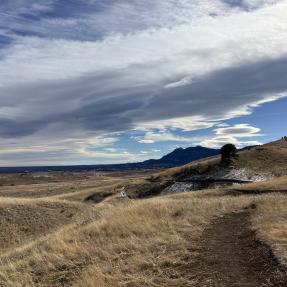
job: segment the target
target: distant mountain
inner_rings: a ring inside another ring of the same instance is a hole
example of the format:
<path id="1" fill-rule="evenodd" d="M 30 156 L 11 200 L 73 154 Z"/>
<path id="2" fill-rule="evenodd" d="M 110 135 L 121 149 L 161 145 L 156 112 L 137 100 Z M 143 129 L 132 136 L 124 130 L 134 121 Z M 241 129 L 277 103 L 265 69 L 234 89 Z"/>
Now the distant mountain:
<path id="1" fill-rule="evenodd" d="M 185 149 L 181 148 L 175 149 L 175 150 L 159 159 L 153 159 L 147 160 L 143 162 L 133 163 L 120 164 L 100 165 L 89 165 L 67 166 L 59 166 L 19 167 L 0 167 L 0 173 L 9 173 L 14 172 L 19 173 L 36 172 L 59 171 L 72 171 L 76 172 L 81 171 L 110 171 L 117 170 L 140 169 L 164 168 L 173 167 L 184 165 L 193 161 L 220 154 L 220 150 L 207 148 L 200 146 L 195 147 L 190 147 Z"/>
<path id="2" fill-rule="evenodd" d="M 216 149 L 207 148 L 200 146 L 195 146 L 197 147 L 180 148 L 176 149 L 170 153 L 157 160 L 153 159 L 145 161 L 144 162 L 135 164 L 135 165 L 147 167 L 151 168 L 160 167 L 171 167 L 184 165 L 193 161 L 213 156 L 220 154 L 220 150 Z"/>

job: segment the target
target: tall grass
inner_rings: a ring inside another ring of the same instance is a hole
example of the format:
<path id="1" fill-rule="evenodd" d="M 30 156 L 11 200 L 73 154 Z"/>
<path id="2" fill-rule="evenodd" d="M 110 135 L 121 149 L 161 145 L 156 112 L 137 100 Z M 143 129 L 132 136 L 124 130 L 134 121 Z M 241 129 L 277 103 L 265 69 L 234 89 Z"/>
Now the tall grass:
<path id="1" fill-rule="evenodd" d="M 195 194 L 179 194 L 179 195 L 133 202 L 129 201 L 115 204 L 103 204 L 99 206 L 100 212 L 99 216 L 83 225 L 78 225 L 73 229 L 68 229 L 63 232 L 59 231 L 34 245 L 31 249 L 26 250 L 15 259 L 5 260 L 0 268 L 0 281 L 4 287 L 33 286 L 170 286 L 191 286 L 194 280 L 190 267 L 194 252 L 196 252 L 197 241 L 203 229 L 213 217 L 242 207 L 249 203 L 250 199 L 243 198 L 239 200 L 231 197 L 199 199 Z"/>

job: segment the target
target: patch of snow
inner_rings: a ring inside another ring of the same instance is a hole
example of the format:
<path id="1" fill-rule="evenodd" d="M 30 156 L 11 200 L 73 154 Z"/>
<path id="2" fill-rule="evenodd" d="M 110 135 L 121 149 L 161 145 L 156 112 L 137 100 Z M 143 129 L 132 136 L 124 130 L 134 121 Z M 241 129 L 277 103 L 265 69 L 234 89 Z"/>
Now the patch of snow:
<path id="1" fill-rule="evenodd" d="M 228 169 L 230 170 L 223 169 L 219 169 L 212 172 L 207 175 L 216 178 L 231 179 L 235 180 L 250 181 L 257 182 L 267 180 L 271 177 L 263 174 L 254 174 L 254 172 L 244 168 L 240 168 L 242 169 Z"/>
<path id="2" fill-rule="evenodd" d="M 120 198 L 127 198 L 128 197 L 128 193 L 126 192 L 125 187 L 122 187 L 120 193 Z"/>
<path id="3" fill-rule="evenodd" d="M 258 182 L 266 180 L 273 178 L 265 174 L 256 174 L 253 172 L 244 168 L 240 169 L 225 169 L 217 167 L 207 173 L 200 175 L 195 175 L 190 177 L 190 179 L 210 179 L 210 183 L 206 184 L 198 182 L 177 182 L 168 187 L 163 190 L 162 194 L 169 194 L 173 193 L 194 191 L 202 189 L 216 189 L 223 188 L 228 186 L 241 185 L 240 183 L 216 182 L 212 182 L 212 179 L 219 179 L 226 180 Z"/>
<path id="4" fill-rule="evenodd" d="M 32 177 L 36 179 L 47 178 L 54 178 L 52 177 L 54 176 L 45 174 L 41 174 L 39 175 L 35 175 Z"/>
<path id="5" fill-rule="evenodd" d="M 194 183 L 182 183 L 178 182 L 166 188 L 162 191 L 162 194 L 167 194 L 183 192 L 188 192 L 193 190 L 197 190 L 201 187 L 198 184 Z"/>

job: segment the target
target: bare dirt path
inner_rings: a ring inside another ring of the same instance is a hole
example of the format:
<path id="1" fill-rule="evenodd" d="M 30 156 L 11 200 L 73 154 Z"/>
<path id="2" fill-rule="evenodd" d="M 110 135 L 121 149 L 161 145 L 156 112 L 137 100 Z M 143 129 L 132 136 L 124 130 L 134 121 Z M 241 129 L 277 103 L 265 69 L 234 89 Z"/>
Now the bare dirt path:
<path id="1" fill-rule="evenodd" d="M 197 258 L 193 268 L 195 272 L 194 277 L 197 287 L 252 287 L 287 287 L 287 275 L 274 256 L 270 248 L 257 240 L 254 233 L 250 227 L 250 209 L 235 213 L 228 214 L 214 220 L 207 229 L 203 232 Z"/>

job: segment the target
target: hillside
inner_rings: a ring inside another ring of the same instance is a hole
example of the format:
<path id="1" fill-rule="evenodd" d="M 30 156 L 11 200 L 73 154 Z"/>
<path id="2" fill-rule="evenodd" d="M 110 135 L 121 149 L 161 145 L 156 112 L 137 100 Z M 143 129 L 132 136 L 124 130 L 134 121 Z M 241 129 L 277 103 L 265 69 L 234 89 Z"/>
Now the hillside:
<path id="1" fill-rule="evenodd" d="M 260 286 L 283 287 L 287 286 L 287 196 L 287 142 L 275 142 L 240 152 L 233 170 L 248 169 L 251 173 L 272 175 L 272 179 L 245 184 L 241 184 L 197 190 L 190 187 L 189 192 L 161 193 L 166 183 L 191 174 L 201 177 L 219 168 L 219 156 L 198 161 L 182 166 L 159 172 L 133 170 L 117 172 L 91 172 L 67 173 L 48 172 L 35 177 L 33 173 L 24 175 L 19 174 L 1 175 L 3 184 L 0 188 L 0 210 L 2 219 L 0 269 L 0 286 L 9 287 L 99 287 L 168 287 L 194 286 L 199 287 L 215 286 L 232 287 L 256 287 Z M 159 193 L 149 194 L 142 201 L 139 195 L 147 191 L 158 189 Z M 119 197 L 123 186 L 131 197 Z M 87 201 L 91 197 L 97 199 Z"/>
<path id="2" fill-rule="evenodd" d="M 287 175 L 287 141 L 282 141 L 280 140 L 259 146 L 249 147 L 247 149 L 239 150 L 238 157 L 233 163 L 234 171 L 239 170 L 250 176 L 261 176 L 267 178 L 282 176 Z M 207 175 L 211 176 L 218 173 L 221 174 L 229 171 L 223 169 L 220 165 L 220 155 L 208 158 L 192 162 L 180 167 L 171 168 L 157 174 L 158 178 L 162 180 L 172 178 L 180 175 L 184 175 L 188 176 L 192 174 Z"/>
<path id="3" fill-rule="evenodd" d="M 236 163 L 236 167 L 240 168 L 244 168 L 252 170 L 257 173 L 271 174 L 273 176 L 281 176 L 287 174 L 287 141 L 278 140 L 278 141 L 272 142 L 264 145 L 253 148 L 249 151 L 243 152 L 239 155 L 239 159 Z"/>

